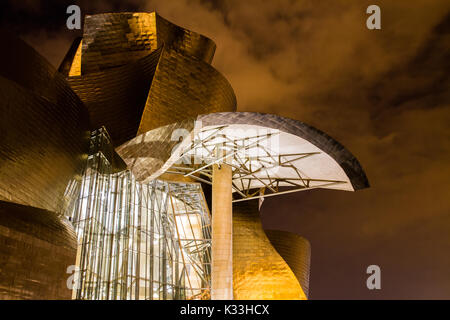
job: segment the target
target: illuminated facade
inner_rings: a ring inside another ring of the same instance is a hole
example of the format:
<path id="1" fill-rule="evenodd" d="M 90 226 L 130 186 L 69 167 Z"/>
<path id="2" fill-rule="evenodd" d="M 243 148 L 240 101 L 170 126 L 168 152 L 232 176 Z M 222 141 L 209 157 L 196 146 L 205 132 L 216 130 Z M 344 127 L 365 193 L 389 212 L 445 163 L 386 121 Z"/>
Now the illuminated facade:
<path id="1" fill-rule="evenodd" d="M 356 158 L 340 144 L 324 133 L 299 121 L 268 114 L 236 112 L 236 98 L 228 81 L 210 65 L 216 45 L 208 38 L 177 26 L 154 13 L 115 13 L 86 16 L 83 38 L 75 41 L 57 71 L 25 43 L 9 35 L 11 46 L 2 52 L 0 93 L 2 98 L 1 111 L 8 116 L 0 119 L 4 139 L 0 141 L 0 152 L 3 156 L 0 168 L 0 209 L 4 214 L 0 223 L 0 246 L 11 249 L 1 251 L 0 256 L 6 261 L 0 280 L 0 298 L 120 299 L 307 299 L 309 286 L 310 248 L 308 241 L 300 236 L 281 231 L 263 229 L 259 215 L 263 198 L 318 188 L 354 191 L 368 187 L 368 181 Z M 16 267 L 34 253 L 37 257 L 26 267 Z M 38 269 L 43 261 L 52 261 Z M 17 121 L 23 123 L 19 131 Z M 33 250 L 22 250 L 25 245 Z"/>
<path id="2" fill-rule="evenodd" d="M 138 183 L 127 169 L 113 174 L 111 162 L 112 148 L 106 129 L 102 128 L 93 132 L 87 165 L 81 182 L 75 182 L 68 187 L 67 196 L 73 200 L 67 212 L 71 219 L 78 237 L 77 273 L 75 281 L 74 298 L 79 299 L 202 299 L 209 298 L 211 253 L 210 216 L 200 183 L 186 182 L 169 182 L 162 180 L 155 180 L 147 184 Z"/>

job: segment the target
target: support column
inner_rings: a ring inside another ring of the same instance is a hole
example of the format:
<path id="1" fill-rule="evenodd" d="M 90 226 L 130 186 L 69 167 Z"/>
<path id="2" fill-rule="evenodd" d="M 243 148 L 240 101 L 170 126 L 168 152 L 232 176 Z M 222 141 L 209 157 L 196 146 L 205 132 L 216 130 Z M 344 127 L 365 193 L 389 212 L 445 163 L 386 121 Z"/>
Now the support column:
<path id="1" fill-rule="evenodd" d="M 211 300 L 233 300 L 233 268 L 232 245 L 232 171 L 229 165 L 224 163 L 219 165 L 217 164 L 213 165 L 212 188 L 212 260 L 211 283 Z"/>
<path id="2" fill-rule="evenodd" d="M 74 300 L 82 298 L 80 297 L 82 296 L 77 297 L 79 291 L 81 294 L 81 285 L 80 281 L 81 271 L 82 266 L 81 265 L 81 254 L 83 249 L 82 242 L 81 240 L 77 245 L 77 249 L 76 260 L 75 264 L 76 268 L 74 271 L 73 285 L 72 292 L 72 299 Z"/>

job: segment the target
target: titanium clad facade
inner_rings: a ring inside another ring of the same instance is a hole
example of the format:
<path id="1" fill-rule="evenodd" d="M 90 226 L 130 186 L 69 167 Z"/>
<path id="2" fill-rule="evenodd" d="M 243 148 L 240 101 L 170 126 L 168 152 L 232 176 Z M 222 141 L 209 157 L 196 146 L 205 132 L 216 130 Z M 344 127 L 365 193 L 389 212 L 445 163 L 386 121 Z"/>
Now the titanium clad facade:
<path id="1" fill-rule="evenodd" d="M 159 127 L 190 118 L 194 118 L 200 114 L 236 110 L 236 100 L 233 89 L 228 82 L 220 73 L 207 63 L 187 55 L 180 53 L 176 50 L 172 49 L 165 49 L 162 53 L 161 58 L 156 71 L 142 117 L 138 132 L 140 134 Z"/>
<path id="2" fill-rule="evenodd" d="M 169 48 L 178 51 L 184 55 L 193 57 L 194 58 L 203 61 L 208 64 L 211 64 L 216 48 L 215 43 L 210 39 L 202 35 L 187 29 L 178 26 L 163 18 L 156 13 L 154 13 L 156 17 L 157 34 L 158 46 L 165 45 Z"/>
<path id="3" fill-rule="evenodd" d="M 148 13 L 129 13 L 113 13 L 90 15 L 86 16 L 85 20 L 82 49 L 81 73 L 85 74 L 123 65 L 137 60 L 147 55 L 158 48 L 164 46 L 178 50 L 181 54 L 194 57 L 207 63 L 211 63 L 215 50 L 215 45 L 213 41 L 199 34 L 178 26 L 160 17 L 156 12 Z"/>
<path id="4" fill-rule="evenodd" d="M 89 125 L 87 112 L 81 101 L 72 91 L 62 76 L 57 73 L 48 63 L 31 48 L 19 39 L 14 39 L 1 51 L 3 56 L 17 56 L 8 62 L 2 60 L 0 70 L 0 109 L 1 113 L 0 122 L 0 200 L 21 204 L 60 213 L 63 207 L 63 195 L 68 182 L 82 169 L 87 152 L 89 135 L 88 131 Z M 28 68 L 27 72 L 13 72 L 10 68 Z"/>
<path id="5" fill-rule="evenodd" d="M 128 140 L 136 136 L 139 125 L 152 80 L 161 54 L 161 48 L 143 58 L 127 65 L 99 72 L 78 76 L 69 77 L 68 81 L 73 89 L 83 102 L 88 110 L 93 128 L 105 126 L 110 134 L 114 144 L 119 145 Z"/>
<path id="6" fill-rule="evenodd" d="M 235 300 L 304 300 L 306 297 L 296 277 L 287 264 L 272 246 L 263 229 L 260 219 L 257 199 L 233 204 L 233 295 Z"/>
<path id="7" fill-rule="evenodd" d="M 109 69 L 115 67 L 121 66 L 140 59 L 148 55 L 158 47 L 157 40 L 155 16 L 150 14 L 130 13 L 109 13 L 105 14 L 87 15 L 85 19 L 83 33 L 83 39 L 81 53 L 81 73 L 82 75 Z"/>
<path id="8" fill-rule="evenodd" d="M 276 250 L 289 266 L 294 273 L 300 283 L 305 294 L 308 298 L 309 292 L 310 267 L 311 255 L 311 247 L 308 240 L 296 234 L 289 232 L 277 230 L 267 230 L 266 228 L 265 232 L 271 243 Z"/>
<path id="9" fill-rule="evenodd" d="M 143 132 L 205 113 L 236 110 L 236 99 L 232 88 L 226 79 L 210 65 L 215 51 L 215 44 L 209 39 L 196 33 L 177 26 L 162 18 L 155 13 L 113 13 L 87 16 L 82 40 L 75 40 L 60 68 L 68 77 L 69 83 L 85 104 L 90 114 L 93 129 L 105 126 L 116 147 Z"/>
<path id="10" fill-rule="evenodd" d="M 67 113 L 67 115 L 61 114 L 60 117 L 68 117 L 83 113 L 86 117 L 86 110 L 79 98 L 73 91 L 63 75 L 58 72 L 49 62 L 36 51 L 26 43 L 16 36 L 8 32 L 1 30 L 0 34 L 4 42 L 8 44 L 0 52 L 0 75 L 7 79 L 15 82 L 23 88 L 44 98 L 61 107 L 61 112 Z M 83 121 L 77 117 L 72 120 L 79 125 L 87 126 L 87 118 Z M 90 137 L 87 135 L 86 140 Z"/>
<path id="11" fill-rule="evenodd" d="M 64 194 L 67 184 L 81 172 L 87 155 L 89 139 L 89 123 L 87 111 L 81 101 L 72 90 L 62 75 L 57 72 L 44 58 L 21 40 L 9 33 L 1 32 L 4 41 L 9 44 L 0 51 L 0 229 L 0 299 L 71 299 L 71 291 L 67 286 L 67 268 L 75 264 L 76 252 L 76 238 L 72 225 L 61 216 L 65 206 Z"/>
<path id="12" fill-rule="evenodd" d="M 77 242 L 75 233 L 70 223 L 64 219 L 58 217 L 55 213 L 44 210 L 12 203 L 0 201 L 0 300 L 33 299 L 37 300 L 50 299 L 71 299 L 72 291 L 67 286 L 68 275 L 67 271 L 70 266 L 75 264 Z"/>

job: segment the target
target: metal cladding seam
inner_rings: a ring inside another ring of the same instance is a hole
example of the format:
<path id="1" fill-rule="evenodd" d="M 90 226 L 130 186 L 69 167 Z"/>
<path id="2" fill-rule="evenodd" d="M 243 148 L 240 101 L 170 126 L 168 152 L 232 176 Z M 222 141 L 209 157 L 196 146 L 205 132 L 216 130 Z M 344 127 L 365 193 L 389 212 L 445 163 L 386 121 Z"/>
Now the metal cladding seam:
<path id="1" fill-rule="evenodd" d="M 226 78 L 210 65 L 202 61 L 183 54 L 175 50 L 165 48 L 161 55 L 150 90 L 139 128 L 138 134 L 143 133 L 156 128 L 197 116 L 204 113 L 228 111 L 236 111 L 236 98 L 233 90 Z"/>
<path id="2" fill-rule="evenodd" d="M 152 80 L 163 48 L 159 48 L 150 54 L 132 63 L 122 66 L 102 71 L 79 76 L 68 77 L 68 82 L 72 88 L 85 104 L 89 112 L 92 124 L 92 129 L 96 129 L 102 126 L 106 127 L 114 143 L 118 145 L 136 136 L 139 125 Z"/>
<path id="3" fill-rule="evenodd" d="M 76 60 L 77 58 L 81 58 L 81 47 L 82 37 L 77 37 L 73 42 L 71 46 L 64 57 L 58 69 L 59 72 L 66 77 L 74 75 L 81 75 L 81 60 L 77 61 Z M 74 73 L 72 69 L 74 64 L 75 65 L 79 63 L 80 67 L 78 72 Z M 79 57 L 75 56 L 79 55 Z"/>
<path id="4" fill-rule="evenodd" d="M 210 126 L 242 124 L 243 125 L 256 125 L 276 129 L 302 138 L 313 144 L 331 156 L 344 171 L 355 190 L 367 188 L 369 184 L 365 174 L 357 159 L 344 147 L 338 142 L 324 133 L 302 122 L 276 115 L 250 112 L 222 112 L 201 115 L 196 118 L 189 119 L 146 132 L 116 148 L 116 150 L 133 172 L 138 180 L 147 181 L 157 177 L 170 167 L 176 156 L 175 148 L 180 148 L 179 141 L 175 139 L 177 130 L 185 129 L 192 135 L 196 122 L 203 128 Z M 166 152 L 157 156 L 158 149 L 149 148 L 150 145 L 162 145 L 170 147 L 174 152 Z"/>
<path id="5" fill-rule="evenodd" d="M 68 184 L 81 172 L 86 160 L 89 143 L 89 119 L 87 111 L 80 99 L 72 90 L 62 74 L 58 72 L 41 56 L 33 49 L 14 35 L 1 31 L 4 42 L 9 43 L 0 52 L 0 157 L 0 299 L 71 299 L 71 291 L 67 286 L 67 268 L 75 263 L 76 251 L 76 238 L 72 226 L 61 217 L 64 207 L 64 193 Z"/>
<path id="6" fill-rule="evenodd" d="M 69 76 L 68 80 L 73 89 L 87 106 L 92 120 L 92 129 L 105 125 L 115 145 L 119 145 L 133 138 L 140 133 L 207 112 L 236 111 L 236 99 L 233 89 L 224 76 L 210 65 L 215 49 L 215 44 L 208 38 L 173 24 L 154 13 L 115 13 L 86 16 L 83 39 L 74 42 L 60 68 Z M 81 74 L 77 76 L 70 76 L 77 73 L 81 69 Z"/>
<path id="7" fill-rule="evenodd" d="M 0 118 L 0 199 L 2 200 L 44 209 L 58 213 L 62 210 L 64 191 L 69 181 L 81 171 L 88 150 L 89 136 L 89 120 L 87 112 L 83 104 L 62 76 L 41 56 L 16 36 L 5 34 L 9 41 L 8 45 L 0 51 L 2 58 L 10 58 L 10 60 L 0 62 L 0 110 L 2 114 Z"/>
<path id="8" fill-rule="evenodd" d="M 124 12 L 120 13 L 109 13 L 86 16 L 85 21 L 82 48 L 81 74 L 85 74 L 123 65 L 140 59 L 164 44 L 168 48 L 175 48 L 183 54 L 192 56 L 207 63 L 211 62 L 215 49 L 215 43 L 204 36 L 178 26 L 160 17 L 156 12 L 148 13 L 141 13 Z"/>
<path id="9" fill-rule="evenodd" d="M 310 263 L 311 257 L 311 247 L 308 240 L 294 233 L 278 230 L 272 230 L 264 229 L 265 233 L 273 246 L 280 255 L 283 258 L 294 273 L 307 297 L 309 294 Z"/>
<path id="10" fill-rule="evenodd" d="M 307 299 L 298 280 L 288 265 L 274 248 L 263 230 L 259 213 L 257 200 L 252 200 L 233 204 L 233 295 L 235 300 L 291 300 L 305 300 Z"/>

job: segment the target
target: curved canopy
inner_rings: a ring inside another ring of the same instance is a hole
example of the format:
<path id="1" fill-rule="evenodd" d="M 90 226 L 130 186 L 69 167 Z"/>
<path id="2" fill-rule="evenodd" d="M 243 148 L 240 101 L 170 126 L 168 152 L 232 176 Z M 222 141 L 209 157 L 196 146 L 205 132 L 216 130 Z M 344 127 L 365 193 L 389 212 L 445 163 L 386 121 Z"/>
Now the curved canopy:
<path id="1" fill-rule="evenodd" d="M 268 114 L 242 112 L 229 112 L 203 115 L 194 120 L 174 124 L 149 131 L 124 144 L 116 149 L 138 180 L 146 181 L 153 180 L 164 172 L 182 174 L 207 183 L 211 181 L 211 165 L 225 162 L 233 167 L 233 189 L 238 201 L 278 194 L 282 192 L 290 192 L 318 188 L 325 188 L 352 191 L 368 187 L 368 181 L 358 161 L 344 147 L 327 135 L 299 121 Z M 293 187 L 291 191 L 281 191 L 279 187 Z"/>

